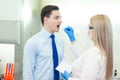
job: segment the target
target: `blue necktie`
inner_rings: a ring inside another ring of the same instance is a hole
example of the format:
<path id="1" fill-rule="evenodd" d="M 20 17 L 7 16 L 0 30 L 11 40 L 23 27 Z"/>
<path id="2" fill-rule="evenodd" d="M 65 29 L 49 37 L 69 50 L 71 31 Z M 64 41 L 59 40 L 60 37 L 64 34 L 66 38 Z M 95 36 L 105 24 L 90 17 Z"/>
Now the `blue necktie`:
<path id="1" fill-rule="evenodd" d="M 55 69 L 58 65 L 58 55 L 56 45 L 55 40 L 55 36 L 53 34 L 50 36 L 52 40 L 52 44 L 53 56 L 53 60 L 54 72 L 54 80 L 59 80 L 59 72 Z"/>

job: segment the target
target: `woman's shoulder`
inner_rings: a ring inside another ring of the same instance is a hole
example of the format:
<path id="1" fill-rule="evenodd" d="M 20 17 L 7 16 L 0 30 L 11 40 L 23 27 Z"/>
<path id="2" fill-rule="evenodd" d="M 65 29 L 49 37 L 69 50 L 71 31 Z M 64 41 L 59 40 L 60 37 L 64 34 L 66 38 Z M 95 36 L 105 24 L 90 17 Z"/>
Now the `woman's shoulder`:
<path id="1" fill-rule="evenodd" d="M 89 48 L 86 52 L 87 57 L 91 59 L 97 59 L 98 60 L 103 59 L 104 56 L 101 54 L 100 49 L 94 46 L 94 47 Z"/>
<path id="2" fill-rule="evenodd" d="M 99 48 L 98 48 L 94 46 L 92 47 L 87 49 L 86 53 L 88 53 L 92 55 L 92 54 L 95 55 L 99 53 L 100 53 L 100 52 Z"/>

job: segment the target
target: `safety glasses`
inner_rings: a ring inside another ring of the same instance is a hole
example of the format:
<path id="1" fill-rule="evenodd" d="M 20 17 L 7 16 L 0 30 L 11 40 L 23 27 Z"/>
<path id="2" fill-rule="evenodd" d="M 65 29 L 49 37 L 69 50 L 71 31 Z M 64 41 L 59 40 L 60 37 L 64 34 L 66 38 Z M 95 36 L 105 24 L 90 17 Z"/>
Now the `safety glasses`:
<path id="1" fill-rule="evenodd" d="M 93 26 L 89 25 L 89 30 L 90 30 L 94 29 Z"/>

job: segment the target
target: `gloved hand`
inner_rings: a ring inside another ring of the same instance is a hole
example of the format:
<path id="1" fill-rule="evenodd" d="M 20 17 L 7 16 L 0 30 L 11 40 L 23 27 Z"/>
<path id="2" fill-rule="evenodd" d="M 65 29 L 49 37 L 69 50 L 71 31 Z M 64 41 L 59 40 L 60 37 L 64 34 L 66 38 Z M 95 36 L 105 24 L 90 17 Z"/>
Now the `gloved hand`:
<path id="1" fill-rule="evenodd" d="M 65 73 L 61 73 L 62 77 L 64 80 L 68 80 L 68 79 L 70 76 L 70 74 L 66 71 L 63 72 Z"/>
<path id="2" fill-rule="evenodd" d="M 71 42 L 76 40 L 74 36 L 74 31 L 72 27 L 68 26 L 69 27 L 64 28 L 64 30 L 67 34 Z"/>

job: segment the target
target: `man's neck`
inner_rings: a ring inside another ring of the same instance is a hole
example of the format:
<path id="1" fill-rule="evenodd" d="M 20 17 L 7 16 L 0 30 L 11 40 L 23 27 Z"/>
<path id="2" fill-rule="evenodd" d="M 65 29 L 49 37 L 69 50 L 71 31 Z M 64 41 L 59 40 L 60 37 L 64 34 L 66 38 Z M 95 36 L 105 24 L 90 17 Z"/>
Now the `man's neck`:
<path id="1" fill-rule="evenodd" d="M 45 27 L 43 27 L 46 31 L 52 34 L 55 32 L 49 31 L 51 30 Z"/>
<path id="2" fill-rule="evenodd" d="M 53 34 L 55 32 L 53 32 L 48 28 L 44 26 L 44 29 L 50 33 Z"/>

